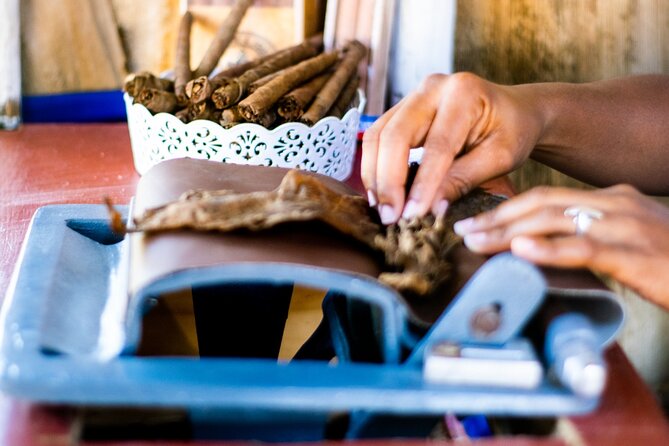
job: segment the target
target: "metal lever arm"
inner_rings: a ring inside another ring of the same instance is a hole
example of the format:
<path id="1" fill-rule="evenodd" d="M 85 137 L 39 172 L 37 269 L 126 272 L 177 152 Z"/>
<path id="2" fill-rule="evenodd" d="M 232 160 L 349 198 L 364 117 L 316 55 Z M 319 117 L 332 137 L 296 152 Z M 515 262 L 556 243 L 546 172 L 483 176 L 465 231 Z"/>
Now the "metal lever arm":
<path id="1" fill-rule="evenodd" d="M 420 342 L 407 360 L 408 364 L 422 364 L 425 349 L 434 343 L 446 341 L 450 342 L 486 345 L 502 345 L 519 334 L 528 320 L 540 306 L 546 294 L 546 282 L 538 268 L 526 261 L 507 253 L 497 255 L 489 260 L 473 275 Z"/>

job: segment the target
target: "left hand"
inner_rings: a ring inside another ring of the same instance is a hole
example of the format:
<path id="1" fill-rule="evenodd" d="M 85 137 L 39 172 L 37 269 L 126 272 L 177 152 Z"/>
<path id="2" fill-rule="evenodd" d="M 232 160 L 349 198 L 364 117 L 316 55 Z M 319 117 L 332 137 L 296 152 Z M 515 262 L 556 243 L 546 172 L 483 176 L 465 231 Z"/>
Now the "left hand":
<path id="1" fill-rule="evenodd" d="M 488 254 L 509 249 L 516 255 L 538 264 L 559 267 L 585 267 L 593 271 L 606 274 L 633 289 L 645 298 L 669 310 L 669 208 L 640 193 L 632 186 L 620 185 L 609 188 L 591 191 L 551 187 L 539 187 L 510 199 L 493 210 L 456 223 L 455 231 L 464 238 L 465 244 L 473 251 Z M 602 215 L 600 219 L 593 219 L 590 228 L 580 235 L 576 235 L 576 225 L 572 216 L 565 216 L 565 210 L 573 206 L 581 206 L 600 211 Z"/>

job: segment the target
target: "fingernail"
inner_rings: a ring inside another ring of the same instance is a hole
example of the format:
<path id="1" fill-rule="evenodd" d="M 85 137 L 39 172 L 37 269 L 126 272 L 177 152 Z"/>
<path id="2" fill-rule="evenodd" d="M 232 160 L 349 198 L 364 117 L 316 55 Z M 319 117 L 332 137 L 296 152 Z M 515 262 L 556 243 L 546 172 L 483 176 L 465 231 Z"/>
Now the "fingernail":
<path id="1" fill-rule="evenodd" d="M 472 250 L 475 250 L 483 246 L 488 238 L 486 233 L 480 232 L 472 233 L 464 236 L 464 242 L 467 247 Z"/>
<path id="2" fill-rule="evenodd" d="M 419 208 L 418 204 L 419 203 L 415 200 L 412 199 L 407 202 L 405 206 L 402 214 L 402 218 L 406 219 L 410 219 L 418 215 Z"/>
<path id="3" fill-rule="evenodd" d="M 376 194 L 371 190 L 367 190 L 367 192 L 368 202 L 370 207 L 375 207 L 378 203 L 378 199 L 377 201 Z"/>
<path id="4" fill-rule="evenodd" d="M 439 218 L 443 217 L 446 213 L 448 209 L 449 203 L 447 200 L 443 199 L 436 203 L 433 208 L 433 213 L 435 217 Z"/>
<path id="5" fill-rule="evenodd" d="M 475 218 L 471 217 L 455 222 L 453 228 L 455 233 L 461 236 L 465 236 L 469 232 L 470 232 L 474 225 L 474 219 Z"/>
<path id="6" fill-rule="evenodd" d="M 394 223 L 397 218 L 393 207 L 387 204 L 383 204 L 379 206 L 379 214 L 381 221 L 384 225 L 388 225 Z"/>

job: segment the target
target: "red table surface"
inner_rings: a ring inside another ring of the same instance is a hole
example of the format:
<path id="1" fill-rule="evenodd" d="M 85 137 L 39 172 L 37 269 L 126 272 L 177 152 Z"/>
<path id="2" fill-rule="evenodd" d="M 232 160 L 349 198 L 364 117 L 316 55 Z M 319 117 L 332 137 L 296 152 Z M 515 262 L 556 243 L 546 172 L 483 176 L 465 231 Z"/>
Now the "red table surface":
<path id="1" fill-rule="evenodd" d="M 100 203 L 103 196 L 109 196 L 117 203 L 128 203 L 139 178 L 133 167 L 128 131 L 126 124 L 73 124 L 69 125 L 26 125 L 16 132 L 0 132 L 0 296 L 4 296 L 32 214 L 40 206 L 58 203 Z M 615 345 L 605 353 L 610 369 L 610 377 L 599 409 L 587 416 L 571 417 L 564 420 L 567 426 L 572 425 L 575 440 L 568 443 L 558 438 L 501 438 L 476 442 L 482 445 L 554 445 L 562 444 L 607 445 L 669 445 L 669 427 L 653 395 L 645 386 L 619 347 Z M 81 442 L 77 438 L 77 416 L 75 411 L 18 401 L 5 396 L 0 396 L 0 445 L 38 445 L 93 444 L 98 446 L 116 444 L 110 441 Z M 127 446 L 147 445 L 224 444 L 220 442 L 200 442 L 162 441 L 158 443 L 144 440 L 118 442 Z M 375 445 L 397 443 L 390 441 L 366 441 L 359 444 Z M 349 181 L 355 188 L 360 188 L 359 177 Z M 422 440 L 406 441 L 401 444 L 425 444 Z"/>

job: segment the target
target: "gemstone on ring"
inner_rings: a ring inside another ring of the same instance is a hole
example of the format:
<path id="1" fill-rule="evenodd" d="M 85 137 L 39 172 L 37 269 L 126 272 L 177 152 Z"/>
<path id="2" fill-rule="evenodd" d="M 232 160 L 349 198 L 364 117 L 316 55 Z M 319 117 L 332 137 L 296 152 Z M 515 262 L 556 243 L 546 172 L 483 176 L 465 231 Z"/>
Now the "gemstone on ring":
<path id="1" fill-rule="evenodd" d="M 571 217 L 575 225 L 576 235 L 583 235 L 589 230 L 594 220 L 601 220 L 603 213 L 596 209 L 584 206 L 569 206 L 564 212 L 565 217 Z"/>

